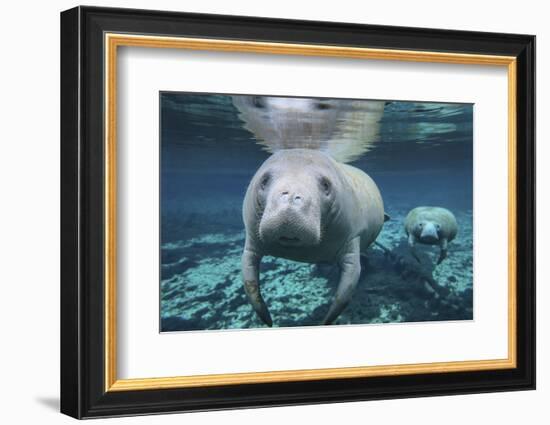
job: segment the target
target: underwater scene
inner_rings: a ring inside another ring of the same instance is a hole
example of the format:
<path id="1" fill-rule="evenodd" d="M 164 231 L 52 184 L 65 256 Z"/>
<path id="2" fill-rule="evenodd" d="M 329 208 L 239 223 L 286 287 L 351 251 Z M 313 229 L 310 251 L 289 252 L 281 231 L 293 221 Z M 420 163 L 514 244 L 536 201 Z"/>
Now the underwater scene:
<path id="1" fill-rule="evenodd" d="M 161 332 L 331 325 L 349 325 L 409 322 L 473 320 L 473 104 L 372 100 L 311 98 L 171 92 L 160 92 L 160 328 Z"/>

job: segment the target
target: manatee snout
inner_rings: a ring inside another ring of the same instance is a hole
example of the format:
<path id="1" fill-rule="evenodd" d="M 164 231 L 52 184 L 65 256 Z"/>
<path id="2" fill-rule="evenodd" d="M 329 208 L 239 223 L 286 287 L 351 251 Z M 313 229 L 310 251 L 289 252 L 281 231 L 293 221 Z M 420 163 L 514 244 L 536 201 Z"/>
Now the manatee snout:
<path id="1" fill-rule="evenodd" d="M 422 243 L 431 244 L 435 244 L 439 241 L 439 237 L 440 225 L 431 221 L 426 221 L 418 224 L 418 228 L 416 234 Z"/>
<path id="2" fill-rule="evenodd" d="M 319 244 L 321 237 L 321 232 L 319 208 L 319 202 L 307 187 L 294 184 L 285 184 L 284 178 L 282 182 L 275 182 L 267 195 L 267 202 L 259 226 L 259 235 L 262 242 L 277 243 L 284 246 L 313 246 Z"/>

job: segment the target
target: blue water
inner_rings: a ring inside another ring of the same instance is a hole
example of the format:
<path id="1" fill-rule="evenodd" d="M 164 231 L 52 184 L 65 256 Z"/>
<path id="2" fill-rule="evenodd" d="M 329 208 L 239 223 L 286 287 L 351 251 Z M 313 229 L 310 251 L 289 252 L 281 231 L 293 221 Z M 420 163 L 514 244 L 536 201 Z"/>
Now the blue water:
<path id="1" fill-rule="evenodd" d="M 372 246 L 367 254 L 361 277 L 352 301 L 334 324 L 357 324 L 457 320 L 471 320 L 473 291 L 472 272 L 473 106 L 469 104 L 452 104 L 387 101 L 380 123 L 380 130 L 372 149 L 350 164 L 368 173 L 377 184 L 383 196 L 386 212 L 392 217 L 384 226 L 378 239 L 389 251 Z M 246 130 L 229 96 L 203 94 L 161 93 L 161 331 L 256 328 L 265 326 L 253 311 L 245 296 L 240 273 L 240 258 L 244 242 L 244 227 L 241 215 L 242 202 L 248 183 L 258 168 L 270 155 L 250 131 Z M 276 326 L 307 326 L 320 324 L 330 305 L 338 280 L 337 267 L 298 263 L 273 257 L 264 257 L 261 270 L 261 289 Z M 449 244 L 449 257 L 437 266 L 438 248 L 431 246 L 419 247 L 420 264 L 411 257 L 403 227 L 403 218 L 413 208 L 421 205 L 442 206 L 453 212 L 459 224 L 458 237 Z"/>

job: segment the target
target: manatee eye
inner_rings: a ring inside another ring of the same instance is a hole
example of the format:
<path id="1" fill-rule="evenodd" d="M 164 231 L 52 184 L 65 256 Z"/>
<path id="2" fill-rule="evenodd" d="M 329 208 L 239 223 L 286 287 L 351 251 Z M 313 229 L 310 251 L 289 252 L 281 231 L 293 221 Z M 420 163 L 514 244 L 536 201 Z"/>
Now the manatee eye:
<path id="1" fill-rule="evenodd" d="M 418 225 L 420 229 L 421 228 L 423 227 L 423 223 L 419 223 Z"/>
<path id="2" fill-rule="evenodd" d="M 330 194 L 331 190 L 331 183 L 328 178 L 324 177 L 321 177 L 320 182 L 321 187 L 323 191 L 327 196 Z"/>
<path id="3" fill-rule="evenodd" d="M 330 104 L 321 102 L 320 102 L 316 104 L 316 109 L 321 110 L 326 110 L 331 108 Z"/>
<path id="4" fill-rule="evenodd" d="M 261 190 L 265 190 L 265 189 L 269 183 L 271 177 L 269 173 L 267 173 L 263 175 L 260 181 L 260 186 Z"/>
<path id="5" fill-rule="evenodd" d="M 437 230 L 440 230 L 440 226 L 441 227 L 438 223 L 436 226 Z"/>
<path id="6" fill-rule="evenodd" d="M 252 99 L 252 103 L 254 107 L 259 109 L 263 109 L 267 106 L 266 105 L 264 98 L 260 96 L 253 96 Z"/>

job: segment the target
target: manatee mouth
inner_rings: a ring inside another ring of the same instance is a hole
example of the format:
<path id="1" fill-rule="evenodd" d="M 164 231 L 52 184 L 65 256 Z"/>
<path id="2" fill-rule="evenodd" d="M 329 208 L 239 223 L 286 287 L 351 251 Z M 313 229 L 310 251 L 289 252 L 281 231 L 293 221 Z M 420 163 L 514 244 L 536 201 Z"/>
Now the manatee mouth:
<path id="1" fill-rule="evenodd" d="M 283 236 L 279 237 L 279 242 L 284 245 L 293 245 L 298 244 L 300 243 L 300 239 L 297 237 L 292 237 Z"/>
<path id="2" fill-rule="evenodd" d="M 419 238 L 421 243 L 428 244 L 436 244 L 439 240 L 437 236 L 422 236 Z"/>
<path id="3" fill-rule="evenodd" d="M 311 213 L 307 214 L 296 211 L 292 208 L 288 208 L 281 211 L 275 210 L 276 211 L 265 210 L 259 226 L 259 237 L 264 243 L 268 245 L 272 244 L 277 245 L 281 248 L 296 249 L 307 246 L 317 246 L 320 242 L 320 236 L 319 219 L 316 215 Z"/>

